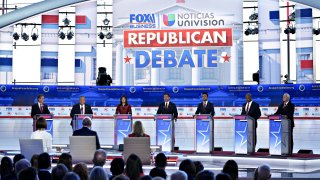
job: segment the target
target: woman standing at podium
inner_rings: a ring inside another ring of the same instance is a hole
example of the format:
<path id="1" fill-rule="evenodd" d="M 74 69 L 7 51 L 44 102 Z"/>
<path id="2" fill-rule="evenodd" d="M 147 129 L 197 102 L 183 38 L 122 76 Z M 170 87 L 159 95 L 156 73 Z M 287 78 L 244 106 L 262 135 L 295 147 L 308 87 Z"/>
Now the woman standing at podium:
<path id="1" fill-rule="evenodd" d="M 131 106 L 128 104 L 127 97 L 123 95 L 124 96 L 121 96 L 119 105 L 117 106 L 115 114 L 132 114 Z"/>

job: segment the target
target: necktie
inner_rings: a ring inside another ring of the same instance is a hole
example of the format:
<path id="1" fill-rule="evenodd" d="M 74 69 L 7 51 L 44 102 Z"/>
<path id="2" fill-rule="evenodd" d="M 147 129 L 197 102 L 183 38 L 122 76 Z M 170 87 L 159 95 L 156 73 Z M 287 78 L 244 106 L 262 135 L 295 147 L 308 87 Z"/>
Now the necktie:
<path id="1" fill-rule="evenodd" d="M 40 105 L 40 110 L 42 114 L 43 111 L 43 107 L 44 106 Z"/>
<path id="2" fill-rule="evenodd" d="M 247 103 L 246 113 L 248 114 L 249 110 L 249 103 Z"/>
<path id="3" fill-rule="evenodd" d="M 204 110 L 206 107 L 206 102 L 204 102 L 203 104 Z"/>
<path id="4" fill-rule="evenodd" d="M 81 114 L 84 114 L 83 109 L 83 105 L 81 105 Z"/>
<path id="5" fill-rule="evenodd" d="M 168 103 L 166 101 L 166 109 L 168 109 Z"/>

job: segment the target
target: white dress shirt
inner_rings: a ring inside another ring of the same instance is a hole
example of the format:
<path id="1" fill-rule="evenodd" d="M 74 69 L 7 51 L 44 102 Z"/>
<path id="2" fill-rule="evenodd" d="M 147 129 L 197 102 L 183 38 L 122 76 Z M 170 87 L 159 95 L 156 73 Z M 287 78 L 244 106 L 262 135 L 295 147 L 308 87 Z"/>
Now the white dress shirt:
<path id="1" fill-rule="evenodd" d="M 252 101 L 248 102 L 247 103 L 245 109 L 246 112 L 247 110 L 249 111 L 252 103 Z M 247 112 L 247 113 L 248 113 L 248 112 Z"/>
<path id="2" fill-rule="evenodd" d="M 52 146 L 52 138 L 51 134 L 47 132 L 44 130 L 37 130 L 33 132 L 32 131 L 31 138 L 32 139 L 42 139 L 43 143 L 43 146 L 44 152 L 49 152 L 47 153 L 51 152 Z"/>
<path id="3" fill-rule="evenodd" d="M 80 109 L 81 113 L 80 111 L 81 114 L 85 114 L 85 105 L 84 104 L 80 104 Z M 82 110 L 81 112 L 81 108 L 83 108 Z"/>

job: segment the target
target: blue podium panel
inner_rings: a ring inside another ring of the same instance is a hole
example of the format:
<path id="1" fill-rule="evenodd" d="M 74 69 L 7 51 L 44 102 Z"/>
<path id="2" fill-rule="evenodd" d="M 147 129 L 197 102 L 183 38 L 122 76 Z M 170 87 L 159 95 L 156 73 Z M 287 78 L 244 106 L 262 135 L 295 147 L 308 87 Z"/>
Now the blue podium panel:
<path id="1" fill-rule="evenodd" d="M 212 133 L 211 129 L 212 131 L 212 116 L 210 115 L 196 115 L 196 144 L 195 142 L 196 148 L 196 152 L 205 153 L 210 153 L 210 152 L 212 149 L 212 143 L 213 139 L 211 139 L 213 131 Z"/>
<path id="2" fill-rule="evenodd" d="M 46 131 L 52 135 L 53 138 L 53 115 L 51 114 L 37 114 L 36 117 L 37 120 L 38 118 L 43 117 L 45 120 L 46 118 L 47 123 L 47 127 Z M 36 127 L 36 121 L 34 121 L 33 128 L 34 126 L 34 131 L 37 129 L 35 129 Z"/>
<path id="3" fill-rule="evenodd" d="M 281 152 L 282 134 L 282 121 L 280 116 L 270 116 L 269 119 L 270 119 L 269 124 L 270 129 L 269 138 L 269 149 L 270 155 L 281 155 L 282 151 Z"/>
<path id="4" fill-rule="evenodd" d="M 115 145 L 123 144 L 124 142 L 124 138 L 129 136 L 128 135 L 131 133 L 132 129 L 132 116 L 129 114 L 123 114 L 119 115 L 115 115 Z"/>
<path id="5" fill-rule="evenodd" d="M 156 141 L 157 145 L 161 145 L 162 147 L 162 151 L 172 151 L 172 135 L 173 131 L 172 124 L 172 115 L 157 115 L 155 116 L 156 124 Z"/>
<path id="6" fill-rule="evenodd" d="M 248 139 L 248 124 L 247 117 L 245 116 L 235 116 L 235 153 L 238 154 L 247 154 L 248 150 L 247 137 Z"/>
<path id="7" fill-rule="evenodd" d="M 92 114 L 76 114 L 74 115 L 73 124 L 73 131 L 77 130 L 82 128 L 82 122 L 85 117 L 89 117 L 91 120 L 93 116 Z"/>

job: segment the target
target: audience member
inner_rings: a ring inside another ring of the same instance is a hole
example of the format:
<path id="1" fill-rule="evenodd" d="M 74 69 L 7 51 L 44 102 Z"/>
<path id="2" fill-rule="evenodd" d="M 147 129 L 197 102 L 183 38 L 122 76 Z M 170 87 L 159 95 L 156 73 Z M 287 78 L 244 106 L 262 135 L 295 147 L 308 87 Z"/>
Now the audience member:
<path id="1" fill-rule="evenodd" d="M 43 144 L 43 148 L 44 152 L 51 152 L 52 146 L 52 135 L 46 131 L 47 127 L 47 122 L 45 118 L 41 117 L 36 121 L 36 131 L 35 131 L 31 133 L 31 139 L 42 139 Z"/>
<path id="2" fill-rule="evenodd" d="M 228 160 L 225 164 L 223 168 L 222 172 L 225 173 L 229 174 L 231 176 L 232 180 L 237 180 L 238 178 L 238 167 L 237 163 L 233 160 Z"/>
<path id="3" fill-rule="evenodd" d="M 38 169 L 38 161 L 39 155 L 38 154 L 34 154 L 32 157 L 30 162 L 32 167 L 36 169 Z"/>
<path id="4" fill-rule="evenodd" d="M 150 136 L 144 133 L 144 129 L 142 124 L 141 121 L 136 121 L 133 126 L 133 128 L 132 133 L 127 136 L 130 137 L 150 137 Z"/>
<path id="5" fill-rule="evenodd" d="M 204 168 L 203 164 L 199 161 L 194 161 L 194 162 L 196 169 L 196 174 L 200 173 L 199 172 L 204 170 Z"/>
<path id="6" fill-rule="evenodd" d="M 184 171 L 179 170 L 179 171 L 176 172 L 171 175 L 171 180 L 187 180 L 188 178 L 187 172 L 186 174 Z"/>
<path id="7" fill-rule="evenodd" d="M 112 174 L 112 177 L 111 175 L 110 179 L 111 180 L 115 177 L 124 173 L 124 169 L 125 163 L 123 159 L 121 158 L 116 158 L 114 159 L 113 159 L 110 165 L 110 170 Z"/>
<path id="8" fill-rule="evenodd" d="M 128 176 L 130 180 L 137 180 L 141 177 L 144 176 L 143 172 L 141 159 L 136 155 L 135 154 L 131 154 L 128 158 L 126 164 L 125 172 L 126 176 Z"/>
<path id="9" fill-rule="evenodd" d="M 93 168 L 90 173 L 89 180 L 108 180 L 108 177 L 106 172 L 102 167 L 98 166 L 97 166 Z"/>
<path id="10" fill-rule="evenodd" d="M 72 156 L 68 153 L 62 153 L 59 158 L 58 163 L 59 165 L 60 163 L 65 165 L 67 167 L 68 171 L 72 171 L 72 163 L 73 165 L 72 160 Z"/>
<path id="11" fill-rule="evenodd" d="M 51 172 L 53 180 L 63 180 L 63 179 L 66 174 L 67 172 L 68 174 L 68 169 L 65 165 L 61 163 L 62 164 L 57 164 L 52 170 L 52 174 Z"/>
<path id="12" fill-rule="evenodd" d="M 73 169 L 73 173 L 74 172 L 79 175 L 80 179 L 81 180 L 88 180 L 89 178 L 87 165 L 84 163 L 79 163 L 75 165 Z"/>
<path id="13" fill-rule="evenodd" d="M 8 157 L 3 157 L 1 160 L 0 170 L 1 180 L 10 180 L 14 178 L 15 176 L 13 165 L 13 164 L 12 160 Z"/>
<path id="14" fill-rule="evenodd" d="M 155 177 L 151 180 L 166 180 L 164 178 L 160 177 Z"/>
<path id="15" fill-rule="evenodd" d="M 99 150 L 96 150 L 94 155 L 93 160 L 94 167 L 97 166 L 103 167 L 105 165 L 107 156 L 106 152 L 102 149 L 97 149 Z"/>
<path id="16" fill-rule="evenodd" d="M 22 159 L 25 159 L 25 156 L 21 154 L 16 154 L 13 159 L 13 167 L 15 167 L 16 162 L 17 162 Z"/>
<path id="17" fill-rule="evenodd" d="M 17 163 L 16 161 L 15 168 L 15 174 L 18 175 L 18 173 L 22 170 L 26 168 L 31 167 L 31 163 L 26 159 L 23 159 L 19 160 Z"/>
<path id="18" fill-rule="evenodd" d="M 214 180 L 214 172 L 207 170 L 201 170 L 203 171 L 198 172 L 195 179 L 198 180 Z"/>
<path id="19" fill-rule="evenodd" d="M 95 136 L 96 140 L 96 149 L 100 149 L 100 144 L 98 136 L 96 131 L 91 130 L 91 127 L 92 123 L 90 117 L 85 117 L 82 122 L 82 126 L 84 126 L 80 129 L 76 130 L 73 132 L 73 136 Z"/>
<path id="20" fill-rule="evenodd" d="M 153 168 L 150 172 L 149 175 L 153 178 L 157 177 L 161 177 L 165 179 L 166 179 L 167 175 L 164 169 L 159 168 L 155 167 L 157 168 Z"/>
<path id="21" fill-rule="evenodd" d="M 50 172 L 51 166 L 51 160 L 49 154 L 45 152 L 46 153 L 42 153 L 39 155 L 38 162 L 38 174 L 39 180 L 52 180 L 52 176 Z"/>
<path id="22" fill-rule="evenodd" d="M 260 165 L 257 169 L 257 180 L 267 180 L 271 178 L 271 169 L 269 165 L 263 164 L 265 165 Z"/>
<path id="23" fill-rule="evenodd" d="M 76 173 L 72 172 L 68 172 L 68 174 L 67 172 L 63 179 L 64 180 L 80 180 L 80 178 Z"/>
<path id="24" fill-rule="evenodd" d="M 165 170 L 165 168 L 167 165 L 167 158 L 164 153 L 159 153 L 155 158 L 155 165 L 156 167 L 161 168 Z"/>
<path id="25" fill-rule="evenodd" d="M 26 167 L 28 168 L 25 168 L 19 172 L 18 176 L 18 180 L 38 180 L 37 171 L 35 168 L 31 167 Z"/>
<path id="26" fill-rule="evenodd" d="M 194 178 L 196 174 L 196 168 L 192 160 L 188 159 L 186 159 L 182 161 L 179 166 L 179 170 L 181 170 L 187 173 L 188 177 L 188 180 L 190 180 L 194 179 Z"/>
<path id="27" fill-rule="evenodd" d="M 229 174 L 225 173 L 220 173 L 216 176 L 215 180 L 232 180 L 231 176 Z"/>
<path id="28" fill-rule="evenodd" d="M 119 175 L 114 177 L 113 180 L 130 180 L 128 177 L 122 174 Z M 151 177 L 151 179 L 152 179 L 152 178 Z"/>

